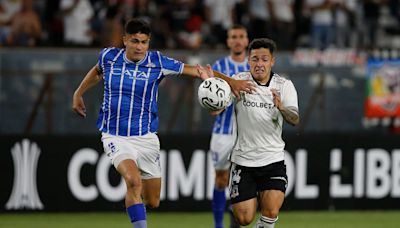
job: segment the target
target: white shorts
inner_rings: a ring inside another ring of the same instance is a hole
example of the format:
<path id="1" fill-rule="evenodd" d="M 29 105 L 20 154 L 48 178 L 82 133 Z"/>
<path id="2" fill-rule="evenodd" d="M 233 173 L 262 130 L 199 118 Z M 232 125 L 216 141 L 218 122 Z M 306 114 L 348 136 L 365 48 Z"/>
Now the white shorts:
<path id="1" fill-rule="evenodd" d="M 211 140 L 210 143 L 210 151 L 212 154 L 212 159 L 214 163 L 214 166 L 215 170 L 229 170 L 230 165 L 229 156 L 235 144 L 236 139 L 236 135 L 218 134 L 212 134 Z"/>
<path id="2" fill-rule="evenodd" d="M 102 139 L 104 151 L 110 159 L 115 168 L 124 160 L 130 159 L 134 161 L 140 170 L 142 179 L 161 178 L 160 152 L 160 145 L 158 137 L 155 133 L 149 133 L 145 135 L 141 136 L 116 136 L 106 133 L 102 133 Z"/>

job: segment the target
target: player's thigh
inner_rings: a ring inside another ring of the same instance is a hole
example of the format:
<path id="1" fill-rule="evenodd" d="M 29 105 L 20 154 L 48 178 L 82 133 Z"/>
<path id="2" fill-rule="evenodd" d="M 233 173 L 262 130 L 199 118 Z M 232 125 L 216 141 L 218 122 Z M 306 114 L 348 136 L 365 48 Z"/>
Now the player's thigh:
<path id="1" fill-rule="evenodd" d="M 246 167 L 238 165 L 233 163 L 231 168 L 230 177 L 230 198 L 232 206 L 233 211 L 236 219 L 241 225 L 245 225 L 251 222 L 254 218 L 256 212 L 257 206 L 257 196 L 256 181 L 254 177 L 254 172 L 255 168 L 251 167 Z"/>
<path id="2" fill-rule="evenodd" d="M 138 152 L 133 149 L 132 150 L 131 142 L 128 137 L 115 136 L 107 133 L 102 133 L 102 138 L 101 138 L 103 145 L 104 151 L 109 159 L 111 160 L 111 162 L 117 170 L 121 162 L 125 160 L 130 160 L 134 161 L 137 168 L 138 168 L 137 159 L 137 153 Z"/>
<path id="3" fill-rule="evenodd" d="M 259 198 L 260 206 L 262 214 L 268 217 L 276 217 L 283 203 L 287 186 L 288 181 L 286 171 L 286 166 L 283 160 L 279 162 L 273 163 L 263 167 L 259 167 L 256 172 L 257 190 L 259 193 Z"/>
<path id="4" fill-rule="evenodd" d="M 160 145 L 159 140 L 157 135 L 153 133 L 148 133 L 150 134 L 146 134 L 146 137 L 140 140 L 140 146 L 135 149 L 139 150 L 138 155 L 137 163 L 138 161 L 138 166 L 141 172 L 141 176 L 143 180 L 158 178 L 161 178 L 161 174 L 160 153 Z"/>
<path id="5" fill-rule="evenodd" d="M 150 179 L 145 179 L 142 181 L 143 185 L 142 190 L 142 196 L 146 205 L 150 206 L 151 207 L 158 207 L 158 206 L 160 202 L 161 179 L 162 178 L 154 178 Z"/>
<path id="6" fill-rule="evenodd" d="M 133 160 L 129 159 L 126 159 L 119 162 L 117 167 L 116 168 L 119 173 L 124 179 L 128 188 L 131 187 L 141 187 L 141 181 L 140 172 L 136 164 Z"/>
<path id="7" fill-rule="evenodd" d="M 235 140 L 236 139 L 235 135 L 229 135 L 219 134 L 213 133 L 212 136 L 210 143 L 210 150 L 215 170 L 229 170 L 230 165 L 229 156 L 234 146 Z"/>
<path id="8" fill-rule="evenodd" d="M 285 195 L 281 190 L 266 190 L 259 193 L 259 201 L 261 212 L 262 215 L 270 217 L 274 217 L 278 215 L 280 209 L 284 201 Z"/>

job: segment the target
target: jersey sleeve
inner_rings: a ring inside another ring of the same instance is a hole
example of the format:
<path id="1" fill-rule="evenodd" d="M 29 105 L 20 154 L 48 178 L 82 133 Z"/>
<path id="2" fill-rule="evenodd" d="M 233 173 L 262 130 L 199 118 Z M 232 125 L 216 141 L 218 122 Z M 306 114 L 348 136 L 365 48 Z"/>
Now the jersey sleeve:
<path id="1" fill-rule="evenodd" d="M 212 66 L 212 70 L 219 71 L 217 72 L 221 72 L 221 67 L 218 61 L 216 61 Z"/>
<path id="2" fill-rule="evenodd" d="M 298 109 L 298 101 L 297 92 L 291 80 L 287 80 L 284 85 L 283 88 L 282 95 L 281 93 L 282 104 L 286 107 L 294 107 Z"/>
<path id="3" fill-rule="evenodd" d="M 157 52 L 160 61 L 162 73 L 166 76 L 170 76 L 170 75 L 174 76 L 182 74 L 184 63 L 180 61 L 163 55 L 159 52 Z"/>
<path id="4" fill-rule="evenodd" d="M 239 72 L 239 73 L 232 75 L 232 78 L 236 80 L 246 80 L 250 79 L 250 73 L 248 72 Z"/>
<path id="5" fill-rule="evenodd" d="M 98 65 L 102 73 L 103 71 L 104 73 L 104 67 L 106 60 L 106 55 L 110 50 L 110 48 L 104 48 L 100 53 L 98 57 Z"/>

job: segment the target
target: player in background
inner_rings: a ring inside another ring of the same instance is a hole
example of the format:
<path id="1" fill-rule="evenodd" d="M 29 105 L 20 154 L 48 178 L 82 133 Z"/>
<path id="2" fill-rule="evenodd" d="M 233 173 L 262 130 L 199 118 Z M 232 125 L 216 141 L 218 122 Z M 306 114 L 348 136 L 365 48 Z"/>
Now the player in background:
<path id="1" fill-rule="evenodd" d="M 210 150 L 214 164 L 215 172 L 215 183 L 213 193 L 212 206 L 215 228 L 223 228 L 223 219 L 226 203 L 225 189 L 228 187 L 229 179 L 229 172 L 230 162 L 228 158 L 234 146 L 236 138 L 236 124 L 233 105 L 231 105 L 217 116 L 214 123 L 210 145 Z M 248 71 L 249 67 L 246 55 L 246 49 L 249 42 L 246 28 L 241 25 L 233 25 L 227 32 L 227 38 L 226 42 L 230 51 L 229 55 L 218 60 L 212 65 L 212 69 L 223 73 L 230 76 L 244 71 Z M 230 212 L 231 218 L 231 223 L 230 227 L 240 227 L 233 218 L 233 216 Z"/>
<path id="2" fill-rule="evenodd" d="M 97 126 L 102 133 L 102 141 L 105 152 L 120 175 L 124 178 L 127 188 L 125 203 L 127 213 L 134 227 L 139 228 L 147 227 L 145 204 L 152 208 L 159 206 L 161 185 L 160 146 L 157 134 L 158 124 L 158 115 L 157 100 L 159 83 L 165 76 L 183 75 L 205 79 L 208 75 L 200 75 L 196 66 L 188 65 L 164 55 L 157 51 L 149 51 L 149 46 L 151 35 L 150 27 L 144 20 L 134 19 L 126 23 L 124 32 L 123 41 L 125 48 L 104 48 L 99 56 L 98 62 L 86 75 L 73 95 L 73 110 L 83 117 L 86 117 L 86 110 L 82 95 L 90 88 L 104 79 L 104 87 L 103 102 L 99 112 Z M 236 81 L 218 72 L 213 73 L 227 81 L 238 97 L 239 91 L 255 89 L 249 81 Z"/>
<path id="3" fill-rule="evenodd" d="M 293 83 L 289 80 L 280 76 L 271 70 L 275 62 L 274 53 L 276 46 L 273 40 L 265 38 L 252 40 L 248 49 L 250 72 L 243 72 L 232 76 L 237 80 L 252 80 L 256 85 L 256 91 L 243 93 L 240 101 L 235 101 L 235 110 L 237 125 L 237 140 L 230 158 L 232 163 L 230 177 L 230 195 L 234 215 L 239 224 L 245 226 L 250 224 L 254 219 L 259 204 L 261 215 L 256 224 L 255 228 L 273 228 L 278 218 L 279 211 L 283 203 L 288 182 L 286 172 L 286 166 L 284 162 L 284 148 L 285 144 L 281 136 L 284 121 L 292 125 L 297 125 L 299 121 L 297 93 Z M 199 69 L 200 73 L 207 71 L 211 75 L 211 67 Z M 218 114 L 222 110 L 211 113 Z"/>

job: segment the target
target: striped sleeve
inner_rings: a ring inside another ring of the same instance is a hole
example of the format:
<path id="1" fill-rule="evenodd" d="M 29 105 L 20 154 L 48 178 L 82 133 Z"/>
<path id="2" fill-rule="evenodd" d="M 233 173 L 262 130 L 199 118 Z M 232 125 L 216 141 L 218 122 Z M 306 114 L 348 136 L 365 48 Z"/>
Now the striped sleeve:
<path id="1" fill-rule="evenodd" d="M 98 59 L 98 64 L 100 68 L 101 72 L 104 72 L 104 64 L 106 60 L 106 54 L 113 48 L 104 48 L 100 53 Z"/>
<path id="2" fill-rule="evenodd" d="M 176 76 L 182 74 L 183 69 L 184 65 L 183 62 L 174 59 L 163 55 L 159 52 L 157 52 L 161 66 L 161 69 L 164 75 L 167 76 L 171 76 L 169 75 Z"/>

